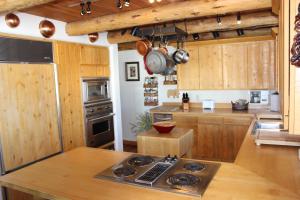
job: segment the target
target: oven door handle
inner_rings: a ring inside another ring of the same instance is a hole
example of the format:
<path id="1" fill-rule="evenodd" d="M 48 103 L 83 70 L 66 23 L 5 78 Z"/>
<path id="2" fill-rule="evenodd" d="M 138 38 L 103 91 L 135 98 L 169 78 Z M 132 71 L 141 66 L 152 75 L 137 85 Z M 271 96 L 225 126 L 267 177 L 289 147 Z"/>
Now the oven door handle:
<path id="1" fill-rule="evenodd" d="M 112 113 L 114 114 L 110 114 L 105 116 L 92 119 L 88 119 L 88 121 L 92 121 L 99 120 L 111 117 L 112 117 L 116 114 Z"/>

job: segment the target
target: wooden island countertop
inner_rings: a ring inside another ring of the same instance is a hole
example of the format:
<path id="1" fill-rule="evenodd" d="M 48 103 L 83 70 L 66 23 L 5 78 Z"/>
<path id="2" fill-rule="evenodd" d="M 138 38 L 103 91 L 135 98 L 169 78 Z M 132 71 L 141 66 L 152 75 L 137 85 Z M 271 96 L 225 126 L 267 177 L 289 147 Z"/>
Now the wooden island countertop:
<path id="1" fill-rule="evenodd" d="M 93 178 L 96 174 L 108 167 L 119 162 L 131 154 L 123 152 L 115 152 L 107 150 L 82 147 L 37 163 L 17 171 L 1 177 L 0 180 L 1 185 L 7 187 L 25 192 L 41 198 L 52 199 L 70 199 L 79 200 L 86 199 L 91 200 L 95 199 L 108 200 L 133 200 L 137 199 L 150 200 L 156 199 L 169 200 L 177 200 L 200 199 L 199 197 L 195 197 L 166 192 L 109 181 Z M 300 162 L 297 158 L 297 148 L 275 147 L 256 147 L 253 142 L 250 134 L 253 124 L 252 123 L 235 163 L 223 163 L 203 196 L 202 200 L 252 200 L 256 199 L 283 200 L 300 200 Z"/>

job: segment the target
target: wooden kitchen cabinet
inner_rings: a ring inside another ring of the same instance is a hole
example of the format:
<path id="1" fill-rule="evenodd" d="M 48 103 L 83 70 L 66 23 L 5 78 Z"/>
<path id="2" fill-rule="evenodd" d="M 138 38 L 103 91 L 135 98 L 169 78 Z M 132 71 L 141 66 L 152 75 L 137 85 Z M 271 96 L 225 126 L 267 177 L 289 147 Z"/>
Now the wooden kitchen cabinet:
<path id="1" fill-rule="evenodd" d="M 100 65 L 101 63 L 101 59 L 100 54 L 101 56 L 101 52 L 100 48 L 94 46 L 86 45 L 81 45 L 80 53 L 81 51 L 80 58 L 80 62 L 81 64 L 94 65 Z"/>
<path id="2" fill-rule="evenodd" d="M 265 38 L 254 38 L 247 40 L 239 39 L 238 41 L 230 40 L 222 40 L 210 43 L 206 42 L 199 42 L 191 44 L 185 48 L 189 51 L 191 61 L 185 64 L 178 65 L 178 88 L 182 90 L 246 90 L 255 89 L 259 90 L 264 89 L 275 89 L 277 80 L 275 62 L 275 41 L 271 38 L 263 37 Z"/>
<path id="3" fill-rule="evenodd" d="M 251 89 L 274 89 L 276 88 L 275 83 L 275 70 L 276 72 L 275 65 L 275 41 L 273 40 L 267 40 L 269 41 L 251 42 L 247 44 L 248 50 L 248 60 L 247 64 L 248 68 L 248 88 Z"/>
<path id="4" fill-rule="evenodd" d="M 185 64 L 178 65 L 178 89 L 183 90 L 183 89 L 187 89 L 194 90 L 199 89 L 199 70 L 200 72 L 199 63 L 199 48 L 196 46 L 187 46 L 186 49 L 189 53 L 190 57 L 190 60 Z"/>
<path id="5" fill-rule="evenodd" d="M 247 66 L 247 45 L 244 44 L 246 43 L 236 43 L 234 44 L 224 44 L 223 47 L 223 59 L 222 57 L 223 65 L 224 85 L 224 89 L 248 89 L 247 81 L 248 77 Z"/>
<path id="6" fill-rule="evenodd" d="M 198 132 L 195 145 L 196 145 L 196 152 L 194 152 L 193 157 L 194 158 L 198 159 L 217 160 L 221 160 L 222 150 L 222 143 L 223 121 L 223 117 L 215 116 L 209 117 L 211 116 L 204 116 L 198 118 Z"/>
<path id="7" fill-rule="evenodd" d="M 58 65 L 58 75 L 59 85 L 60 99 L 62 127 L 62 136 L 63 140 L 64 152 L 80 146 L 84 146 L 84 135 L 83 112 L 83 104 L 81 98 L 82 95 L 81 90 L 81 83 L 80 79 L 81 75 L 80 60 L 80 50 L 81 48 L 79 44 L 70 43 L 64 42 L 60 42 L 56 41 L 54 43 L 55 61 Z"/>
<path id="8" fill-rule="evenodd" d="M 189 129 L 193 129 L 194 135 L 194 144 L 192 150 L 192 155 L 194 156 L 197 151 L 196 146 L 197 148 L 196 144 L 198 132 L 198 117 L 194 116 L 189 116 L 177 115 L 175 112 L 173 115 L 173 121 L 177 122 L 176 123 L 176 127 L 181 128 Z"/>
<path id="9" fill-rule="evenodd" d="M 102 47 L 85 45 L 81 45 L 81 60 L 80 73 L 82 77 L 100 77 L 98 76 L 105 77 L 109 77 L 110 75 L 109 60 L 109 49 L 106 47 Z"/>
<path id="10" fill-rule="evenodd" d="M 223 89 L 223 77 L 222 56 L 223 58 L 222 51 L 222 46 L 220 45 L 205 45 L 199 47 L 199 66 L 200 70 L 199 75 L 199 80 L 200 84 L 199 89 L 202 90 L 207 90 L 209 89 L 214 90 Z"/>
<path id="11" fill-rule="evenodd" d="M 198 129 L 196 141 L 195 143 L 196 147 L 196 151 L 194 151 L 193 158 L 199 159 L 216 160 L 229 162 L 233 162 L 238 152 L 246 134 L 252 119 L 248 117 L 234 117 L 212 116 L 200 116 L 198 119 Z"/>

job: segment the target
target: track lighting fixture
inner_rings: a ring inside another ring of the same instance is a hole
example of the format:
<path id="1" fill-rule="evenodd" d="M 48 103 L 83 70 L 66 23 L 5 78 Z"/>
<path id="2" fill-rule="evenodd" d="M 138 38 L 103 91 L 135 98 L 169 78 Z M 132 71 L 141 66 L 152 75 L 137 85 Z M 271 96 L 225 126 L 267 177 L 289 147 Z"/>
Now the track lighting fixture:
<path id="1" fill-rule="evenodd" d="M 91 2 L 89 1 L 88 0 L 86 4 L 87 4 L 86 12 L 87 14 L 91 14 Z"/>
<path id="2" fill-rule="evenodd" d="M 83 16 L 83 15 L 87 14 L 91 14 L 91 1 L 89 0 L 82 0 L 80 4 L 81 10 L 80 14 Z"/>
<path id="3" fill-rule="evenodd" d="M 243 36 L 244 34 L 244 30 L 242 29 L 237 29 L 237 32 L 238 36 Z"/>
<path id="4" fill-rule="evenodd" d="M 148 0 L 150 4 L 151 2 L 151 4 L 157 2 L 161 2 L 163 0 Z"/>
<path id="5" fill-rule="evenodd" d="M 215 39 L 220 37 L 220 33 L 218 31 L 214 31 L 212 32 L 214 39 Z"/>
<path id="6" fill-rule="evenodd" d="M 123 6 L 122 2 L 120 1 L 122 0 L 117 0 L 116 7 L 117 5 L 117 8 L 121 9 Z"/>
<path id="7" fill-rule="evenodd" d="M 237 15 L 237 24 L 240 25 L 242 23 L 241 18 L 241 14 L 239 12 Z"/>
<path id="8" fill-rule="evenodd" d="M 124 2 L 124 6 L 129 7 L 130 5 L 130 0 L 125 0 Z"/>
<path id="9" fill-rule="evenodd" d="M 221 18 L 218 14 L 217 17 L 217 22 L 220 27 L 222 25 Z"/>
<path id="10" fill-rule="evenodd" d="M 199 33 L 196 33 L 192 34 L 193 39 L 195 40 L 199 40 L 200 38 L 200 37 Z"/>
<path id="11" fill-rule="evenodd" d="M 86 14 L 86 11 L 84 7 L 85 5 L 84 1 L 83 0 L 80 4 L 81 8 L 81 12 L 80 13 L 82 16 Z"/>

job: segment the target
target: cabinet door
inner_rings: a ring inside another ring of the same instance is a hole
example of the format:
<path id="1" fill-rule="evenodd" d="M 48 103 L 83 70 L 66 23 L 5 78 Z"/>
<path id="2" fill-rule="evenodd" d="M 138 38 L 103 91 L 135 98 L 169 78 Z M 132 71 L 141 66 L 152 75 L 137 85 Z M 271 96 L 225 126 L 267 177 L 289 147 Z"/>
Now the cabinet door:
<path id="1" fill-rule="evenodd" d="M 200 77 L 200 89 L 206 90 L 213 89 L 223 89 L 223 76 L 222 55 L 222 46 L 220 45 L 207 45 L 203 46 L 199 46 L 199 55 Z"/>
<path id="2" fill-rule="evenodd" d="M 274 40 L 271 40 L 267 41 L 262 41 L 252 42 L 248 44 L 248 88 L 251 89 L 274 89 L 275 87 L 275 58 L 274 54 L 275 54 Z"/>
<path id="3" fill-rule="evenodd" d="M 2 150 L 4 169 L 2 170 L 8 171 L 54 154 L 61 151 L 61 144 L 59 132 L 58 118 L 56 97 L 55 76 L 53 65 L 47 64 L 0 64 L 0 94 L 1 98 L 0 111 L 0 137 Z"/>
<path id="4" fill-rule="evenodd" d="M 109 77 L 110 75 L 110 71 L 109 66 L 97 66 L 97 76 L 105 77 Z"/>
<path id="5" fill-rule="evenodd" d="M 248 129 L 252 119 L 247 117 L 225 117 L 224 120 L 224 128 L 222 138 L 222 149 L 223 147 L 222 156 L 222 160 L 225 161 L 233 162 L 235 159 L 243 142 Z"/>
<path id="6" fill-rule="evenodd" d="M 247 44 L 245 43 L 237 43 L 235 44 L 224 44 L 223 47 L 223 65 L 224 85 L 224 89 L 246 89 L 248 88 L 247 79 L 248 81 L 247 64 Z"/>
<path id="7" fill-rule="evenodd" d="M 101 60 L 100 55 L 101 57 L 101 51 L 99 47 L 92 46 L 86 45 L 81 45 L 81 64 L 101 64 Z"/>
<path id="8" fill-rule="evenodd" d="M 58 68 L 58 73 L 59 87 L 62 118 L 62 129 L 63 137 L 64 151 L 70 150 L 80 146 L 84 146 L 84 133 L 83 104 L 81 99 L 82 95 L 81 91 L 80 70 L 80 45 L 64 42 L 54 42 L 55 62 L 59 63 Z"/>
<path id="9" fill-rule="evenodd" d="M 197 151 L 196 152 L 194 156 L 193 154 L 193 158 L 199 159 L 218 160 L 222 160 L 222 150 L 223 152 L 222 144 L 223 122 L 223 117 L 213 116 L 214 117 L 208 116 L 198 117 L 198 134 L 196 140 Z"/>
<path id="10" fill-rule="evenodd" d="M 199 89 L 199 56 L 198 47 L 196 46 L 187 46 L 186 49 L 189 52 L 190 58 L 189 62 L 185 64 L 178 65 L 178 89 L 183 90 L 194 90 Z"/>
<path id="11" fill-rule="evenodd" d="M 96 77 L 98 76 L 97 69 L 98 67 L 95 65 L 81 65 L 80 68 L 80 73 L 81 77 Z"/>
<path id="12" fill-rule="evenodd" d="M 100 64 L 104 66 L 108 66 L 109 64 L 109 49 L 106 47 L 98 47 L 100 52 Z"/>

